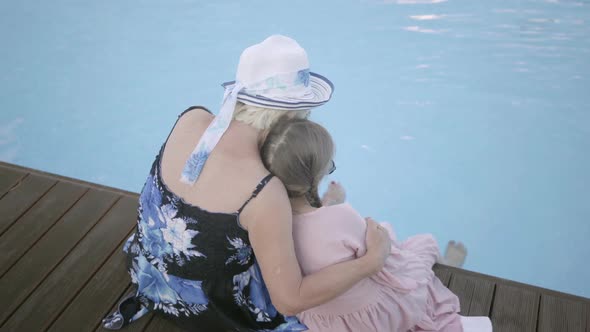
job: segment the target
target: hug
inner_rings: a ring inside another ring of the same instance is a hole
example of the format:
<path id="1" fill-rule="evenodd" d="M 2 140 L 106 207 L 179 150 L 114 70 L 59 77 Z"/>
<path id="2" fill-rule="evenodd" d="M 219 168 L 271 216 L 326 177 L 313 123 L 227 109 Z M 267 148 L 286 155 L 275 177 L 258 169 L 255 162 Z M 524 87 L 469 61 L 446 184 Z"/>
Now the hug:
<path id="1" fill-rule="evenodd" d="M 215 116 L 203 107 L 192 107 L 181 113 L 153 162 L 140 196 L 136 229 L 125 245 L 129 273 L 135 289 L 120 304 L 117 310 L 102 321 L 105 328 L 120 329 L 152 311 L 191 331 L 492 331 L 488 317 L 461 317 L 458 298 L 433 274 L 432 266 L 441 259 L 437 243 L 431 235 L 417 235 L 398 242 L 390 225 L 361 217 L 344 199 L 343 188 L 334 182 L 322 198 L 317 190 L 323 178 L 336 170 L 334 142 L 326 129 L 308 119 L 312 111 L 330 100 L 335 86 L 328 79 L 311 71 L 306 51 L 294 40 L 285 36 L 275 35 L 245 49 L 240 58 L 235 80 L 223 84 L 225 91 L 221 108 Z"/>

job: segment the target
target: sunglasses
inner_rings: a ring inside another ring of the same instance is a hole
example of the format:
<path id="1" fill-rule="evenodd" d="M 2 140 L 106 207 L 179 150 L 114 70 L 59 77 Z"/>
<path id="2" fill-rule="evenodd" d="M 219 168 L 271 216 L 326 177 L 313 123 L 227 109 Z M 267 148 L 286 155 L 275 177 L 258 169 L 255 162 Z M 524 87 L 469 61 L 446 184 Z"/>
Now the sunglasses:
<path id="1" fill-rule="evenodd" d="M 328 174 L 332 174 L 336 169 L 336 165 L 334 161 L 335 160 L 332 160 L 332 164 L 328 172 Z"/>

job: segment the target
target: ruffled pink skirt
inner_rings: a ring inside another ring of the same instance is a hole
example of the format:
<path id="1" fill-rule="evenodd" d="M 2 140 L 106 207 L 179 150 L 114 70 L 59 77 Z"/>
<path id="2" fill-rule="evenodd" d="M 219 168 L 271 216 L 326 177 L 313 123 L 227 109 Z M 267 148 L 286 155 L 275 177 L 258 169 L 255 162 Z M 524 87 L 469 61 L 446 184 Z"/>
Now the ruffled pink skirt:
<path id="1" fill-rule="evenodd" d="M 299 314 L 298 318 L 312 331 L 363 331 L 430 331 L 459 332 L 464 331 L 465 320 L 473 324 L 470 318 L 459 316 L 460 307 L 458 298 L 447 288 L 440 281 L 433 273 L 432 268 L 439 254 L 438 245 L 431 235 L 426 234 L 412 237 L 402 243 L 393 243 L 391 255 L 387 260 L 384 269 L 376 275 L 360 282 L 347 292 L 334 300 Z M 480 318 L 476 326 L 483 329 L 468 329 L 474 331 L 491 331 L 488 318 Z M 388 224 L 383 224 L 391 233 L 393 239 L 394 235 Z M 485 328 L 489 324 L 489 330 Z"/>

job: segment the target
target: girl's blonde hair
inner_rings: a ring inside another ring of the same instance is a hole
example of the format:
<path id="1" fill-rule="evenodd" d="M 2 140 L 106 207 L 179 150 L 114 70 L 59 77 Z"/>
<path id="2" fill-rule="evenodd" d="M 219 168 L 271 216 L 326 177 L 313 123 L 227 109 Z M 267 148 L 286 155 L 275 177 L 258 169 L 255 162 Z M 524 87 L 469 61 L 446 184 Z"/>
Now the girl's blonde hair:
<path id="1" fill-rule="evenodd" d="M 300 197 L 304 196 L 313 207 L 322 207 L 318 192 L 318 185 L 327 172 L 331 164 L 334 151 L 334 146 L 331 136 L 325 128 L 315 122 L 305 119 L 282 117 L 270 129 L 261 148 L 262 159 L 267 169 L 281 180 L 285 186 L 290 198 Z"/>
<path id="2" fill-rule="evenodd" d="M 309 114 L 310 110 L 281 110 L 268 108 L 264 108 L 245 104 L 241 102 L 237 102 L 233 117 L 236 120 L 249 125 L 257 129 L 264 130 L 270 129 L 275 122 L 280 118 L 284 116 L 291 118 L 307 118 Z"/>

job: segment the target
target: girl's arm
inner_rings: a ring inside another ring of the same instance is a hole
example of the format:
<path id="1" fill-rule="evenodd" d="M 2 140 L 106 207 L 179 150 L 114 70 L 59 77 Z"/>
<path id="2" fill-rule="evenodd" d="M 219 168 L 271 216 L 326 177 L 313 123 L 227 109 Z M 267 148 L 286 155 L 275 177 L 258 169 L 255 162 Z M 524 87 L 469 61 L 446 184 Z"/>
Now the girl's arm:
<path id="1" fill-rule="evenodd" d="M 284 187 L 277 179 L 273 179 L 251 204 L 250 210 L 245 210 L 244 221 L 247 221 L 250 241 L 261 269 L 264 280 L 269 292 L 274 306 L 282 313 L 288 315 L 293 315 L 326 302 L 340 295 L 349 289 L 357 282 L 381 270 L 390 250 L 390 242 L 388 234 L 380 230 L 375 222 L 369 222 L 367 230 L 367 253 L 359 258 L 330 266 L 323 269 L 316 273 L 303 277 L 295 252 L 292 231 L 292 216 L 291 207 Z"/>

